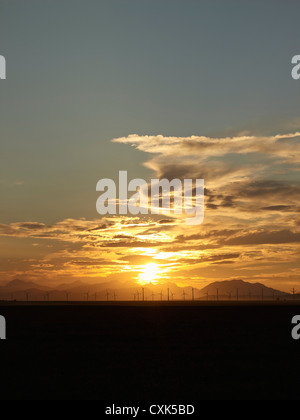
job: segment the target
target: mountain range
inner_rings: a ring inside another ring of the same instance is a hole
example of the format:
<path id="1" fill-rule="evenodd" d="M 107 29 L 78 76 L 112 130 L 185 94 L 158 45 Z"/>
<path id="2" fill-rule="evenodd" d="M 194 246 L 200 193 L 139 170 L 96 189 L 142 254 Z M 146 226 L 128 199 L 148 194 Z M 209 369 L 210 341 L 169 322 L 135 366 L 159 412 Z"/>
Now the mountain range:
<path id="1" fill-rule="evenodd" d="M 244 300 L 255 300 L 291 297 L 291 294 L 267 287 L 260 283 L 251 283 L 240 280 L 217 281 L 210 284 L 201 289 L 189 287 L 180 287 L 174 283 L 154 284 L 140 285 L 134 282 L 108 281 L 110 282 L 95 284 L 87 284 L 81 281 L 77 281 L 69 284 L 62 284 L 54 287 L 42 286 L 30 281 L 26 281 L 15 279 L 0 287 L 0 300 L 61 301 L 71 300 L 69 301 L 118 300 L 148 300 L 215 300 L 235 300 L 239 299 Z"/>

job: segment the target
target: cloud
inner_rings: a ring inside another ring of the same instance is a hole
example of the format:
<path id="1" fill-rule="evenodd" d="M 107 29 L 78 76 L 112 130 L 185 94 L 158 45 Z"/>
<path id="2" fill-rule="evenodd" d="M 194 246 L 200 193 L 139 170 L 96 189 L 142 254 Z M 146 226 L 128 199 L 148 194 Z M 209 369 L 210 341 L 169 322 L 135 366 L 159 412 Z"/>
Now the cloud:
<path id="1" fill-rule="evenodd" d="M 17 225 L 19 228 L 29 230 L 45 230 L 50 229 L 50 227 L 48 228 L 45 224 L 41 223 L 33 222 L 30 222 L 26 223 L 21 223 Z"/>
<path id="2" fill-rule="evenodd" d="M 300 212 L 300 208 L 298 208 L 295 206 L 294 206 L 277 205 L 273 206 L 263 207 L 262 210 L 282 212 L 293 212 L 295 211 Z"/>
<path id="3" fill-rule="evenodd" d="M 292 213 L 298 212 L 300 205 L 300 186 L 298 172 L 300 160 L 300 132 L 269 136 L 261 136 L 241 135 L 233 137 L 224 137 L 216 138 L 204 136 L 176 137 L 168 137 L 160 135 L 148 135 L 140 136 L 135 134 L 113 139 L 115 143 L 127 144 L 147 154 L 144 165 L 152 171 L 151 177 L 173 179 L 205 179 L 205 203 L 206 209 L 205 220 L 217 217 L 224 220 L 229 216 L 240 219 L 252 221 L 260 215 L 266 219 L 271 212 Z"/>
<path id="4" fill-rule="evenodd" d="M 225 240 L 225 244 L 230 245 L 247 245 L 270 244 L 283 244 L 290 243 L 288 244 L 296 243 L 300 243 L 300 232 L 293 232 L 289 230 L 285 229 L 284 230 L 270 231 L 263 230 L 256 232 L 247 232 L 246 234 L 237 236 L 236 237 Z"/>
<path id="5" fill-rule="evenodd" d="M 153 154 L 157 154 L 168 158 L 172 157 L 179 163 L 183 158 L 196 156 L 202 161 L 212 157 L 214 158 L 224 156 L 230 154 L 261 154 L 271 157 L 279 158 L 283 161 L 287 161 L 295 163 L 300 163 L 300 132 L 295 133 L 281 134 L 270 136 L 249 136 L 247 135 L 234 137 L 214 138 L 203 136 L 177 137 L 166 137 L 161 135 L 149 136 L 150 135 L 140 136 L 135 134 L 123 137 L 112 139 L 112 142 L 132 145 L 141 151 Z"/>

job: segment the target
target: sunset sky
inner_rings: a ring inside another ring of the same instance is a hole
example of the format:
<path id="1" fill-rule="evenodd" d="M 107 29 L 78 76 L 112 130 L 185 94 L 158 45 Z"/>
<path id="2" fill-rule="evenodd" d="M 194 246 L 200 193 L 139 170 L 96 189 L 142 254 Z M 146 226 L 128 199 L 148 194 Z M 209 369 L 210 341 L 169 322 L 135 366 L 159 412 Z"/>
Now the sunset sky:
<path id="1" fill-rule="evenodd" d="M 202 287 L 216 280 L 242 279 L 287 291 L 300 287 L 299 246 L 300 238 L 300 82 L 291 78 L 291 58 L 300 52 L 299 3 L 274 1 L 114 0 L 94 1 L 62 0 L 58 2 L 31 0 L 0 0 L 0 52 L 7 60 L 7 80 L 0 80 L 0 283 L 17 278 L 51 285 L 78 280 L 94 283 L 117 279 L 124 280 L 166 282 Z M 103 178 L 118 180 L 120 170 L 127 170 L 129 178 L 205 179 L 205 222 L 198 226 L 188 226 L 182 218 L 170 216 L 117 216 L 101 217 L 96 210 L 96 183 Z"/>

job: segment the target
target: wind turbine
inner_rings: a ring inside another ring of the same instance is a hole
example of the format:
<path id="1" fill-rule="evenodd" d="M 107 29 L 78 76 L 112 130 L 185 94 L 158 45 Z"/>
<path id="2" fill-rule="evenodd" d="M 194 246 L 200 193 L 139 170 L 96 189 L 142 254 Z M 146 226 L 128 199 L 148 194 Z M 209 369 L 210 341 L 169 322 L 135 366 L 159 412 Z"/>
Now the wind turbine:
<path id="1" fill-rule="evenodd" d="M 85 292 L 86 300 L 89 301 L 89 290 L 86 294 Z"/>
<path id="2" fill-rule="evenodd" d="M 174 293 L 172 292 L 171 292 L 171 298 L 173 302 Z"/>
<path id="3" fill-rule="evenodd" d="M 97 293 L 95 291 L 94 296 L 96 302 L 97 299 Z"/>
<path id="4" fill-rule="evenodd" d="M 182 295 L 183 295 L 183 299 L 185 302 L 186 293 L 184 289 Z"/>
<path id="5" fill-rule="evenodd" d="M 194 301 L 194 288 L 192 288 L 192 301 Z"/>
<path id="6" fill-rule="evenodd" d="M 68 301 L 69 299 L 69 295 L 71 294 L 67 291 L 64 291 L 64 292 L 66 296 L 66 300 Z"/>
<path id="7" fill-rule="evenodd" d="M 50 293 L 48 290 L 46 293 L 46 298 L 49 303 L 50 300 Z"/>
<path id="8" fill-rule="evenodd" d="M 113 297 L 114 297 L 114 301 L 116 301 L 117 294 L 114 292 Z"/>
<path id="9" fill-rule="evenodd" d="M 155 296 L 153 292 L 152 291 L 151 297 L 152 295 L 152 302 L 154 300 L 154 296 Z"/>
<path id="10" fill-rule="evenodd" d="M 25 291 L 26 299 L 27 303 L 29 300 L 29 292 L 27 291 Z"/>
<path id="11" fill-rule="evenodd" d="M 107 299 L 108 302 L 110 294 L 107 289 L 106 294 L 107 295 L 105 295 Z"/>
<path id="12" fill-rule="evenodd" d="M 160 293 L 161 300 L 162 302 L 162 295 L 163 297 L 162 289 Z"/>
<path id="13" fill-rule="evenodd" d="M 293 299 L 295 298 L 296 289 L 294 288 L 292 289 Z"/>
<path id="14" fill-rule="evenodd" d="M 140 293 L 137 289 L 136 294 L 139 302 Z"/>

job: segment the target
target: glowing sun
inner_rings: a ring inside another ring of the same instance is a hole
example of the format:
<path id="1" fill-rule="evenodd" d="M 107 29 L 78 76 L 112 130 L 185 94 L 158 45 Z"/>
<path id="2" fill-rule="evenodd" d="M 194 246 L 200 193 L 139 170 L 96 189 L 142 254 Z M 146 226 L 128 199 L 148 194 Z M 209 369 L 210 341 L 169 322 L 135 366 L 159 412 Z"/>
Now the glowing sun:
<path id="1" fill-rule="evenodd" d="M 143 270 L 139 275 L 139 283 L 145 284 L 150 283 L 156 283 L 157 281 L 158 272 L 159 268 L 157 264 L 153 263 L 150 263 L 145 265 Z"/>

